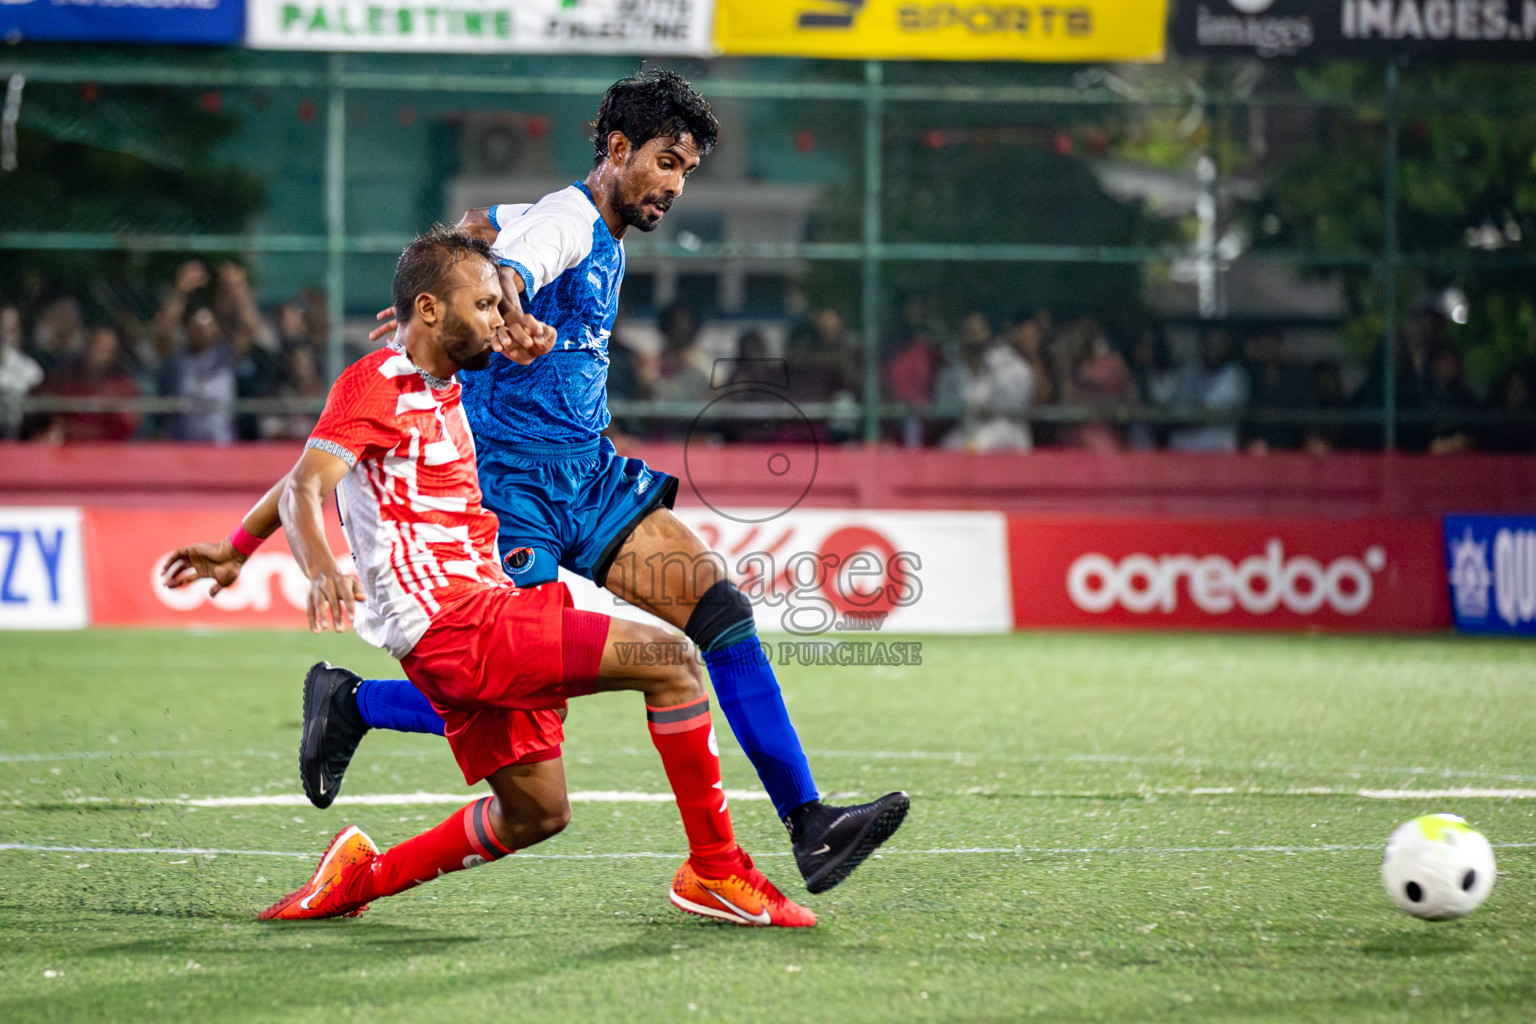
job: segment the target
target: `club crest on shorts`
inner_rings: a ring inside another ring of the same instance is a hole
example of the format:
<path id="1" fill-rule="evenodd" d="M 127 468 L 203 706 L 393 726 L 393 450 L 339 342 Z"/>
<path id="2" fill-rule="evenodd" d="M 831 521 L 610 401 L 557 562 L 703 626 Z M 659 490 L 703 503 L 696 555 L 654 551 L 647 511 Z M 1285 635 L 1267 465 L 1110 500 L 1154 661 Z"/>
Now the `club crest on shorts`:
<path id="1" fill-rule="evenodd" d="M 504 567 L 509 574 L 515 577 L 527 571 L 534 561 L 534 552 L 532 548 L 526 547 L 520 547 L 512 550 L 505 555 L 503 559 Z"/>

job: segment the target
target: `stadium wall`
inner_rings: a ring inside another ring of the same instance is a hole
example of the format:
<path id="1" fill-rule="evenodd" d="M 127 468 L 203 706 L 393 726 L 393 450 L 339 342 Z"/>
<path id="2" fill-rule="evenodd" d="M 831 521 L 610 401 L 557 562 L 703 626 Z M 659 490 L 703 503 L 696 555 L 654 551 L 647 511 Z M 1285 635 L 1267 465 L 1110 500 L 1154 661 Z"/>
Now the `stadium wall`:
<path id="1" fill-rule="evenodd" d="M 1098 454 L 1053 451 L 975 456 L 943 451 L 848 447 L 798 448 L 653 444 L 625 451 L 685 478 L 680 503 L 740 507 L 784 508 L 804 493 L 804 508 L 983 510 L 1064 515 L 1364 517 L 1435 517 L 1456 510 L 1526 512 L 1536 509 L 1536 455 L 1396 455 L 1341 453 L 1319 458 L 1297 453 L 1277 453 L 1261 457 L 1148 453 Z M 255 444 L 227 448 L 177 444 L 45 446 L 0 443 L 0 504 L 82 504 L 159 507 L 207 504 L 210 499 L 254 500 L 298 458 L 297 444 Z M 778 476 L 768 470 L 769 457 L 782 451 L 791 455 L 791 470 Z"/>

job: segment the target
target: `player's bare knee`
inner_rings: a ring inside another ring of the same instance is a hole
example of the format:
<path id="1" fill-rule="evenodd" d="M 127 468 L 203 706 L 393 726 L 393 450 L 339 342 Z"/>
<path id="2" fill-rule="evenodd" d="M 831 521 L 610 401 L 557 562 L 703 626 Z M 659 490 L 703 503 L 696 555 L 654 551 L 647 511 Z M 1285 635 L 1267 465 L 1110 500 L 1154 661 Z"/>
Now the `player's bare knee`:
<path id="1" fill-rule="evenodd" d="M 523 849 L 542 842 L 562 832 L 570 823 L 571 811 L 568 800 L 549 801 L 525 807 L 515 815 L 507 812 L 498 797 L 492 801 L 489 810 L 490 825 L 498 841 L 510 849 Z"/>
<path id="2" fill-rule="evenodd" d="M 678 666 L 682 671 L 687 685 L 695 697 L 705 695 L 704 677 L 700 665 L 693 656 L 684 661 Z M 696 653 L 691 649 L 690 654 Z"/>
<path id="3" fill-rule="evenodd" d="M 512 841 L 526 824 L 507 810 L 499 796 L 493 796 L 488 808 L 488 821 L 492 831 L 500 842 L 510 846 Z"/>
<path id="4" fill-rule="evenodd" d="M 561 807 L 547 812 L 540 823 L 541 830 L 545 832 L 545 839 L 550 838 L 564 831 L 571 821 L 571 812 L 568 802 Z"/>
<path id="5" fill-rule="evenodd" d="M 690 658 L 677 664 L 666 666 L 666 671 L 647 690 L 648 701 L 654 706 L 660 707 L 671 706 L 690 702 L 705 696 L 702 674 L 696 662 Z"/>

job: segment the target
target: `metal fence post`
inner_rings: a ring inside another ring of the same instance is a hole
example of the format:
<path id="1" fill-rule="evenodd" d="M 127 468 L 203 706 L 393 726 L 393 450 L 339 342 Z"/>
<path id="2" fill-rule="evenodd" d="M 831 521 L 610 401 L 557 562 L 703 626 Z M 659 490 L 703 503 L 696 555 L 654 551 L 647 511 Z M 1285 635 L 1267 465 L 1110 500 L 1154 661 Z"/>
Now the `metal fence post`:
<path id="1" fill-rule="evenodd" d="M 864 110 L 864 154 L 861 320 L 864 337 L 862 404 L 864 441 L 875 442 L 879 436 L 878 408 L 880 401 L 879 375 L 880 337 L 879 325 L 881 272 L 879 249 L 881 234 L 882 174 L 883 64 L 875 59 L 865 62 L 865 80 L 867 87 Z"/>
<path id="2" fill-rule="evenodd" d="M 344 268 L 346 237 L 345 212 L 346 152 L 346 93 L 342 83 L 345 55 L 333 52 L 327 56 L 328 95 L 326 130 L 325 183 L 326 245 L 326 286 L 329 336 L 325 359 L 327 380 L 334 381 L 344 368 L 345 277 Z"/>
<path id="3" fill-rule="evenodd" d="M 1383 451 L 1392 452 L 1396 446 L 1396 370 L 1398 227 L 1399 64 L 1394 58 L 1388 62 L 1386 70 L 1386 101 L 1383 179 L 1384 232 L 1382 265 L 1384 314 L 1381 351 L 1383 382 Z"/>

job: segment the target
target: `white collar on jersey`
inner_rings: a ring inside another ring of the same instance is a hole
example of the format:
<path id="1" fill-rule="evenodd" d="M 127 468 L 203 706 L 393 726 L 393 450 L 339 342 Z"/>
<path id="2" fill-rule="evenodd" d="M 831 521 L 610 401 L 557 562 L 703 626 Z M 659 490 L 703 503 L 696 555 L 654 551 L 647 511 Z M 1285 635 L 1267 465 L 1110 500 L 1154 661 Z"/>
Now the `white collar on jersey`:
<path id="1" fill-rule="evenodd" d="M 455 377 L 441 378 L 412 363 L 418 374 L 429 387 L 434 390 L 443 390 L 452 386 L 456 381 Z M 404 347 L 393 340 L 386 343 L 387 347 L 409 359 Z"/>

